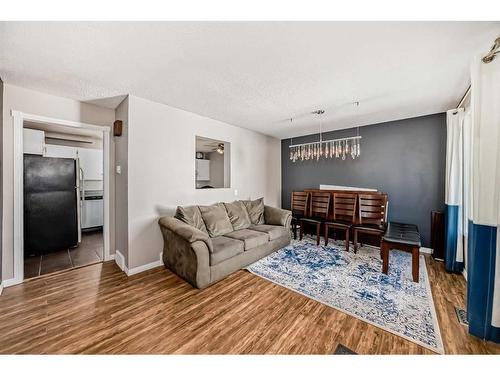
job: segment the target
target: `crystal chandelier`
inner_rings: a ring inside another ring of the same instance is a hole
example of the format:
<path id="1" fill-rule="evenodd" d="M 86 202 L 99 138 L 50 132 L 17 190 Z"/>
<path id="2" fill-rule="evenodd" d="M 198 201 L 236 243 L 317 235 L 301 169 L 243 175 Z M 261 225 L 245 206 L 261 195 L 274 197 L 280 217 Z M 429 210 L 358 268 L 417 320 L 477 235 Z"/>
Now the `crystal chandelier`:
<path id="1" fill-rule="evenodd" d="M 314 142 L 305 143 L 293 145 L 293 137 L 289 146 L 290 152 L 290 159 L 292 162 L 308 160 L 314 160 L 318 161 L 320 158 L 331 159 L 335 158 L 345 160 L 349 157 L 355 159 L 360 157 L 360 141 L 362 137 L 359 134 L 359 127 L 357 130 L 357 136 L 328 140 L 323 140 L 322 135 L 321 120 L 320 123 L 320 127 L 319 140 Z M 314 112 L 313 114 L 321 115 L 325 112 L 322 109 Z"/>

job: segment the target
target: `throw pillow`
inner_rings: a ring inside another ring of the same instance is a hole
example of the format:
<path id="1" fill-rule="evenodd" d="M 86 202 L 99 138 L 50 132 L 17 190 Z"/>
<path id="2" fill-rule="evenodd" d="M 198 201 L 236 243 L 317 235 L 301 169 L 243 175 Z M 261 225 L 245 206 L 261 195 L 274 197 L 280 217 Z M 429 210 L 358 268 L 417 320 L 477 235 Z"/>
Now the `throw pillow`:
<path id="1" fill-rule="evenodd" d="M 210 206 L 199 206 L 200 211 L 207 230 L 210 237 L 214 237 L 223 235 L 234 231 L 230 221 L 224 205 L 225 204 L 220 203 Z"/>
<path id="2" fill-rule="evenodd" d="M 175 218 L 176 218 L 187 224 L 192 226 L 204 232 L 204 233 L 208 233 L 204 222 L 201 215 L 200 209 L 196 206 L 178 206 L 175 214 Z"/>
<path id="3" fill-rule="evenodd" d="M 242 201 L 236 201 L 231 203 L 224 203 L 227 213 L 231 223 L 234 230 L 245 229 L 251 226 L 251 221 L 246 208 Z"/>
<path id="4" fill-rule="evenodd" d="M 265 223 L 264 216 L 264 206 L 263 197 L 252 201 L 248 200 L 244 201 L 243 202 L 246 208 L 252 224 L 263 224 Z"/>

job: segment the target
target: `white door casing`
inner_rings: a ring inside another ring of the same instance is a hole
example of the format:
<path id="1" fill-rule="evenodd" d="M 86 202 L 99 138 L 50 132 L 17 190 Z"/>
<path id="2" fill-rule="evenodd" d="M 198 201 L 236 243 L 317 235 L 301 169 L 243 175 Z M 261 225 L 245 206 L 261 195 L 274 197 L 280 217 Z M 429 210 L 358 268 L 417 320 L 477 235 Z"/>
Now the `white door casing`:
<path id="1" fill-rule="evenodd" d="M 110 127 L 52 118 L 24 113 L 19 111 L 12 110 L 11 115 L 13 120 L 14 156 L 14 255 L 14 275 L 13 279 L 9 280 L 8 286 L 19 284 L 23 282 L 24 278 L 24 272 L 23 215 L 23 123 L 27 120 L 33 122 L 58 125 L 76 128 L 95 130 L 103 132 L 103 165 L 104 171 L 103 175 L 104 189 L 103 193 L 104 211 L 104 224 L 103 228 L 104 250 L 104 261 L 111 260 L 110 249 L 110 184 L 109 168 L 110 160 Z"/>

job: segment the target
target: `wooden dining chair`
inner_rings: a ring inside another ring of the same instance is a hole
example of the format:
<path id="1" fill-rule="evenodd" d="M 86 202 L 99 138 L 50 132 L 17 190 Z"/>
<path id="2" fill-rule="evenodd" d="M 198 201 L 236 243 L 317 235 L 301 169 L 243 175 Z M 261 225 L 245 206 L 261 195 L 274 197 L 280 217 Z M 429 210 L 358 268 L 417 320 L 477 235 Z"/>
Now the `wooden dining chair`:
<path id="1" fill-rule="evenodd" d="M 316 232 L 317 246 L 320 242 L 320 236 L 321 224 L 326 221 L 328 216 L 330 204 L 331 194 L 323 192 L 312 192 L 310 198 L 310 208 L 308 217 L 300 219 L 301 224 L 300 227 L 300 238 L 302 241 L 303 235 L 303 230 L 304 224 L 316 225 Z"/>
<path id="2" fill-rule="evenodd" d="M 354 226 L 354 252 L 357 253 L 358 238 L 358 234 L 364 234 L 377 236 L 381 239 L 385 232 L 386 228 L 387 202 L 387 194 L 358 194 L 358 209 L 359 223 Z"/>
<path id="3" fill-rule="evenodd" d="M 305 217 L 308 215 L 309 205 L 309 201 L 310 193 L 301 191 L 293 191 L 291 198 L 291 205 L 292 217 L 291 226 L 293 234 L 295 240 L 297 237 L 297 228 L 300 227 L 300 219 Z"/>
<path id="4" fill-rule="evenodd" d="M 337 229 L 343 230 L 345 234 L 345 247 L 346 251 L 349 251 L 349 235 L 351 228 L 354 224 L 356 219 L 356 209 L 357 195 L 353 193 L 333 193 L 333 221 L 329 221 L 325 222 L 325 246 L 328 246 L 329 232 L 330 227 L 334 230 L 334 236 L 336 228 Z"/>

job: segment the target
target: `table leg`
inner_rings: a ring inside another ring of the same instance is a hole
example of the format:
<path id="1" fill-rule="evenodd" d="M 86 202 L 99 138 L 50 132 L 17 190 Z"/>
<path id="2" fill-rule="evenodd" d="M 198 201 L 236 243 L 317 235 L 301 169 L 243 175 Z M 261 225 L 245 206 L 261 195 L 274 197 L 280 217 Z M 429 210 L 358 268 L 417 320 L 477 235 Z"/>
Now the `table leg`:
<path id="1" fill-rule="evenodd" d="M 419 248 L 417 247 L 413 247 L 412 250 L 412 271 L 413 281 L 418 283 L 419 281 Z"/>

